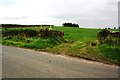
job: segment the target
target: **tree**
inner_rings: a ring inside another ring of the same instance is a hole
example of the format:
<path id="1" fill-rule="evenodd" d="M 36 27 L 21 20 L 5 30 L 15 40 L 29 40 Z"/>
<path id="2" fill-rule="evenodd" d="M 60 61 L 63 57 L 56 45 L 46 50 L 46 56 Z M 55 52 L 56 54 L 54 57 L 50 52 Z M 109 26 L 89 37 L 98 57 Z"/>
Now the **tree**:
<path id="1" fill-rule="evenodd" d="M 62 26 L 67 27 L 79 27 L 79 25 L 74 23 L 75 24 L 69 23 L 63 23 Z"/>
<path id="2" fill-rule="evenodd" d="M 120 31 L 120 26 L 118 28 Z"/>
<path id="3" fill-rule="evenodd" d="M 113 28 L 116 29 L 116 27 Z"/>

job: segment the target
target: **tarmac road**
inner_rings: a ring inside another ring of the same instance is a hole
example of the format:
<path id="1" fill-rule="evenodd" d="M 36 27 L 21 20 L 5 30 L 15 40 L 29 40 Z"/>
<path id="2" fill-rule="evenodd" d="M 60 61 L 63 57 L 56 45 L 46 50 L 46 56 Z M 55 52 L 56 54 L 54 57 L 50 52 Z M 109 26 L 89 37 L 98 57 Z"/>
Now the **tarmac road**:
<path id="1" fill-rule="evenodd" d="M 2 61 L 2 77 L 5 78 L 118 78 L 118 66 L 110 65 L 108 65 L 96 62 L 80 59 L 70 57 L 61 55 L 51 54 L 53 53 L 40 52 L 28 49 L 19 48 L 8 46 L 2 46 L 2 51 L 3 56 Z"/>

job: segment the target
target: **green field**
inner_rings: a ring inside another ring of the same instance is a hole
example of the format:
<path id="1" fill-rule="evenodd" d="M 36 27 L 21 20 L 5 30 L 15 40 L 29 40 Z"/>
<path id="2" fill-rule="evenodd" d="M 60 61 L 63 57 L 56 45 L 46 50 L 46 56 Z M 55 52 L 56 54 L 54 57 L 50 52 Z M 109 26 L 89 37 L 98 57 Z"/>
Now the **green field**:
<path id="1" fill-rule="evenodd" d="M 64 32 L 64 39 L 65 40 L 54 37 L 52 37 L 45 39 L 34 36 L 36 37 L 33 37 L 29 38 L 17 36 L 4 36 L 2 39 L 2 44 L 7 45 L 15 46 L 19 47 L 35 49 L 35 50 L 42 51 L 51 52 L 57 54 L 69 55 L 70 56 L 82 58 L 86 59 L 91 60 L 97 61 L 110 64 L 119 64 L 120 60 L 120 46 L 102 45 L 101 46 L 97 40 L 97 36 L 100 30 L 101 29 L 95 29 L 79 28 L 61 27 L 52 27 L 51 26 L 52 30 L 56 30 Z M 28 28 L 24 28 L 25 29 L 37 30 L 42 29 L 39 27 L 32 27 Z M 23 29 L 23 28 L 10 28 L 7 30 L 18 30 Z M 92 43 L 96 43 L 96 45 L 91 45 Z M 3 28 L 2 30 L 4 30 Z"/>
<path id="2" fill-rule="evenodd" d="M 82 42 L 91 41 L 96 40 L 97 36 L 97 33 L 101 30 L 97 29 L 91 29 L 77 28 L 63 27 L 53 27 L 53 29 L 58 30 L 65 32 L 65 39 L 72 40 L 78 40 Z"/>

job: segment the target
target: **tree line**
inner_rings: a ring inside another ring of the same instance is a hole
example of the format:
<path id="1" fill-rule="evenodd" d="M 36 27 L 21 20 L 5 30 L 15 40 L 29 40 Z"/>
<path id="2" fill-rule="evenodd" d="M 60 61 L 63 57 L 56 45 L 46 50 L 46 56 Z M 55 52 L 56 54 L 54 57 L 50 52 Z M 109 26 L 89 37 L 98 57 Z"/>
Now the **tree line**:
<path id="1" fill-rule="evenodd" d="M 65 27 L 79 27 L 79 25 L 74 23 L 63 23 L 62 26 Z"/>
<path id="2" fill-rule="evenodd" d="M 34 27 L 32 26 L 38 27 L 43 26 L 50 27 L 55 25 L 27 25 L 15 24 L 1 24 L 0 27 L 5 28 L 11 28 L 24 27 Z"/>

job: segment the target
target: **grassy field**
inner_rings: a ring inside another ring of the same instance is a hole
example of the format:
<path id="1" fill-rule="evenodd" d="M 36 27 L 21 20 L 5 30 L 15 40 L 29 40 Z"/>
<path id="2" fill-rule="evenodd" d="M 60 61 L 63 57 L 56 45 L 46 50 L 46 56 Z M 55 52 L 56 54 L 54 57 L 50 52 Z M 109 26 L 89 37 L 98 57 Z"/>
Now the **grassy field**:
<path id="1" fill-rule="evenodd" d="M 96 40 L 97 36 L 97 33 L 101 30 L 97 29 L 91 29 L 77 28 L 63 27 L 53 27 L 53 29 L 58 30 L 65 32 L 65 39 L 72 40 L 78 40 L 82 42 L 91 41 Z"/>
<path id="2" fill-rule="evenodd" d="M 75 57 L 83 58 L 85 59 L 97 61 L 110 64 L 119 64 L 120 60 L 120 46 L 102 45 L 99 44 L 97 40 L 97 36 L 100 29 L 95 29 L 79 28 L 61 27 L 50 27 L 54 30 L 56 30 L 64 32 L 64 39 L 65 40 L 53 37 L 52 37 L 45 39 L 44 39 L 37 37 L 26 38 L 26 37 L 15 36 L 9 37 L 11 36 L 4 36 L 2 39 L 2 44 L 7 45 L 16 46 L 25 48 L 29 48 L 34 49 L 40 51 L 53 52 L 51 53 L 67 55 Z M 42 29 L 39 27 L 32 27 L 28 28 L 24 28 L 25 29 L 37 30 Z M 11 28 L 8 30 L 18 30 L 23 29 L 23 28 Z M 96 45 L 91 45 L 92 43 L 96 43 Z"/>

